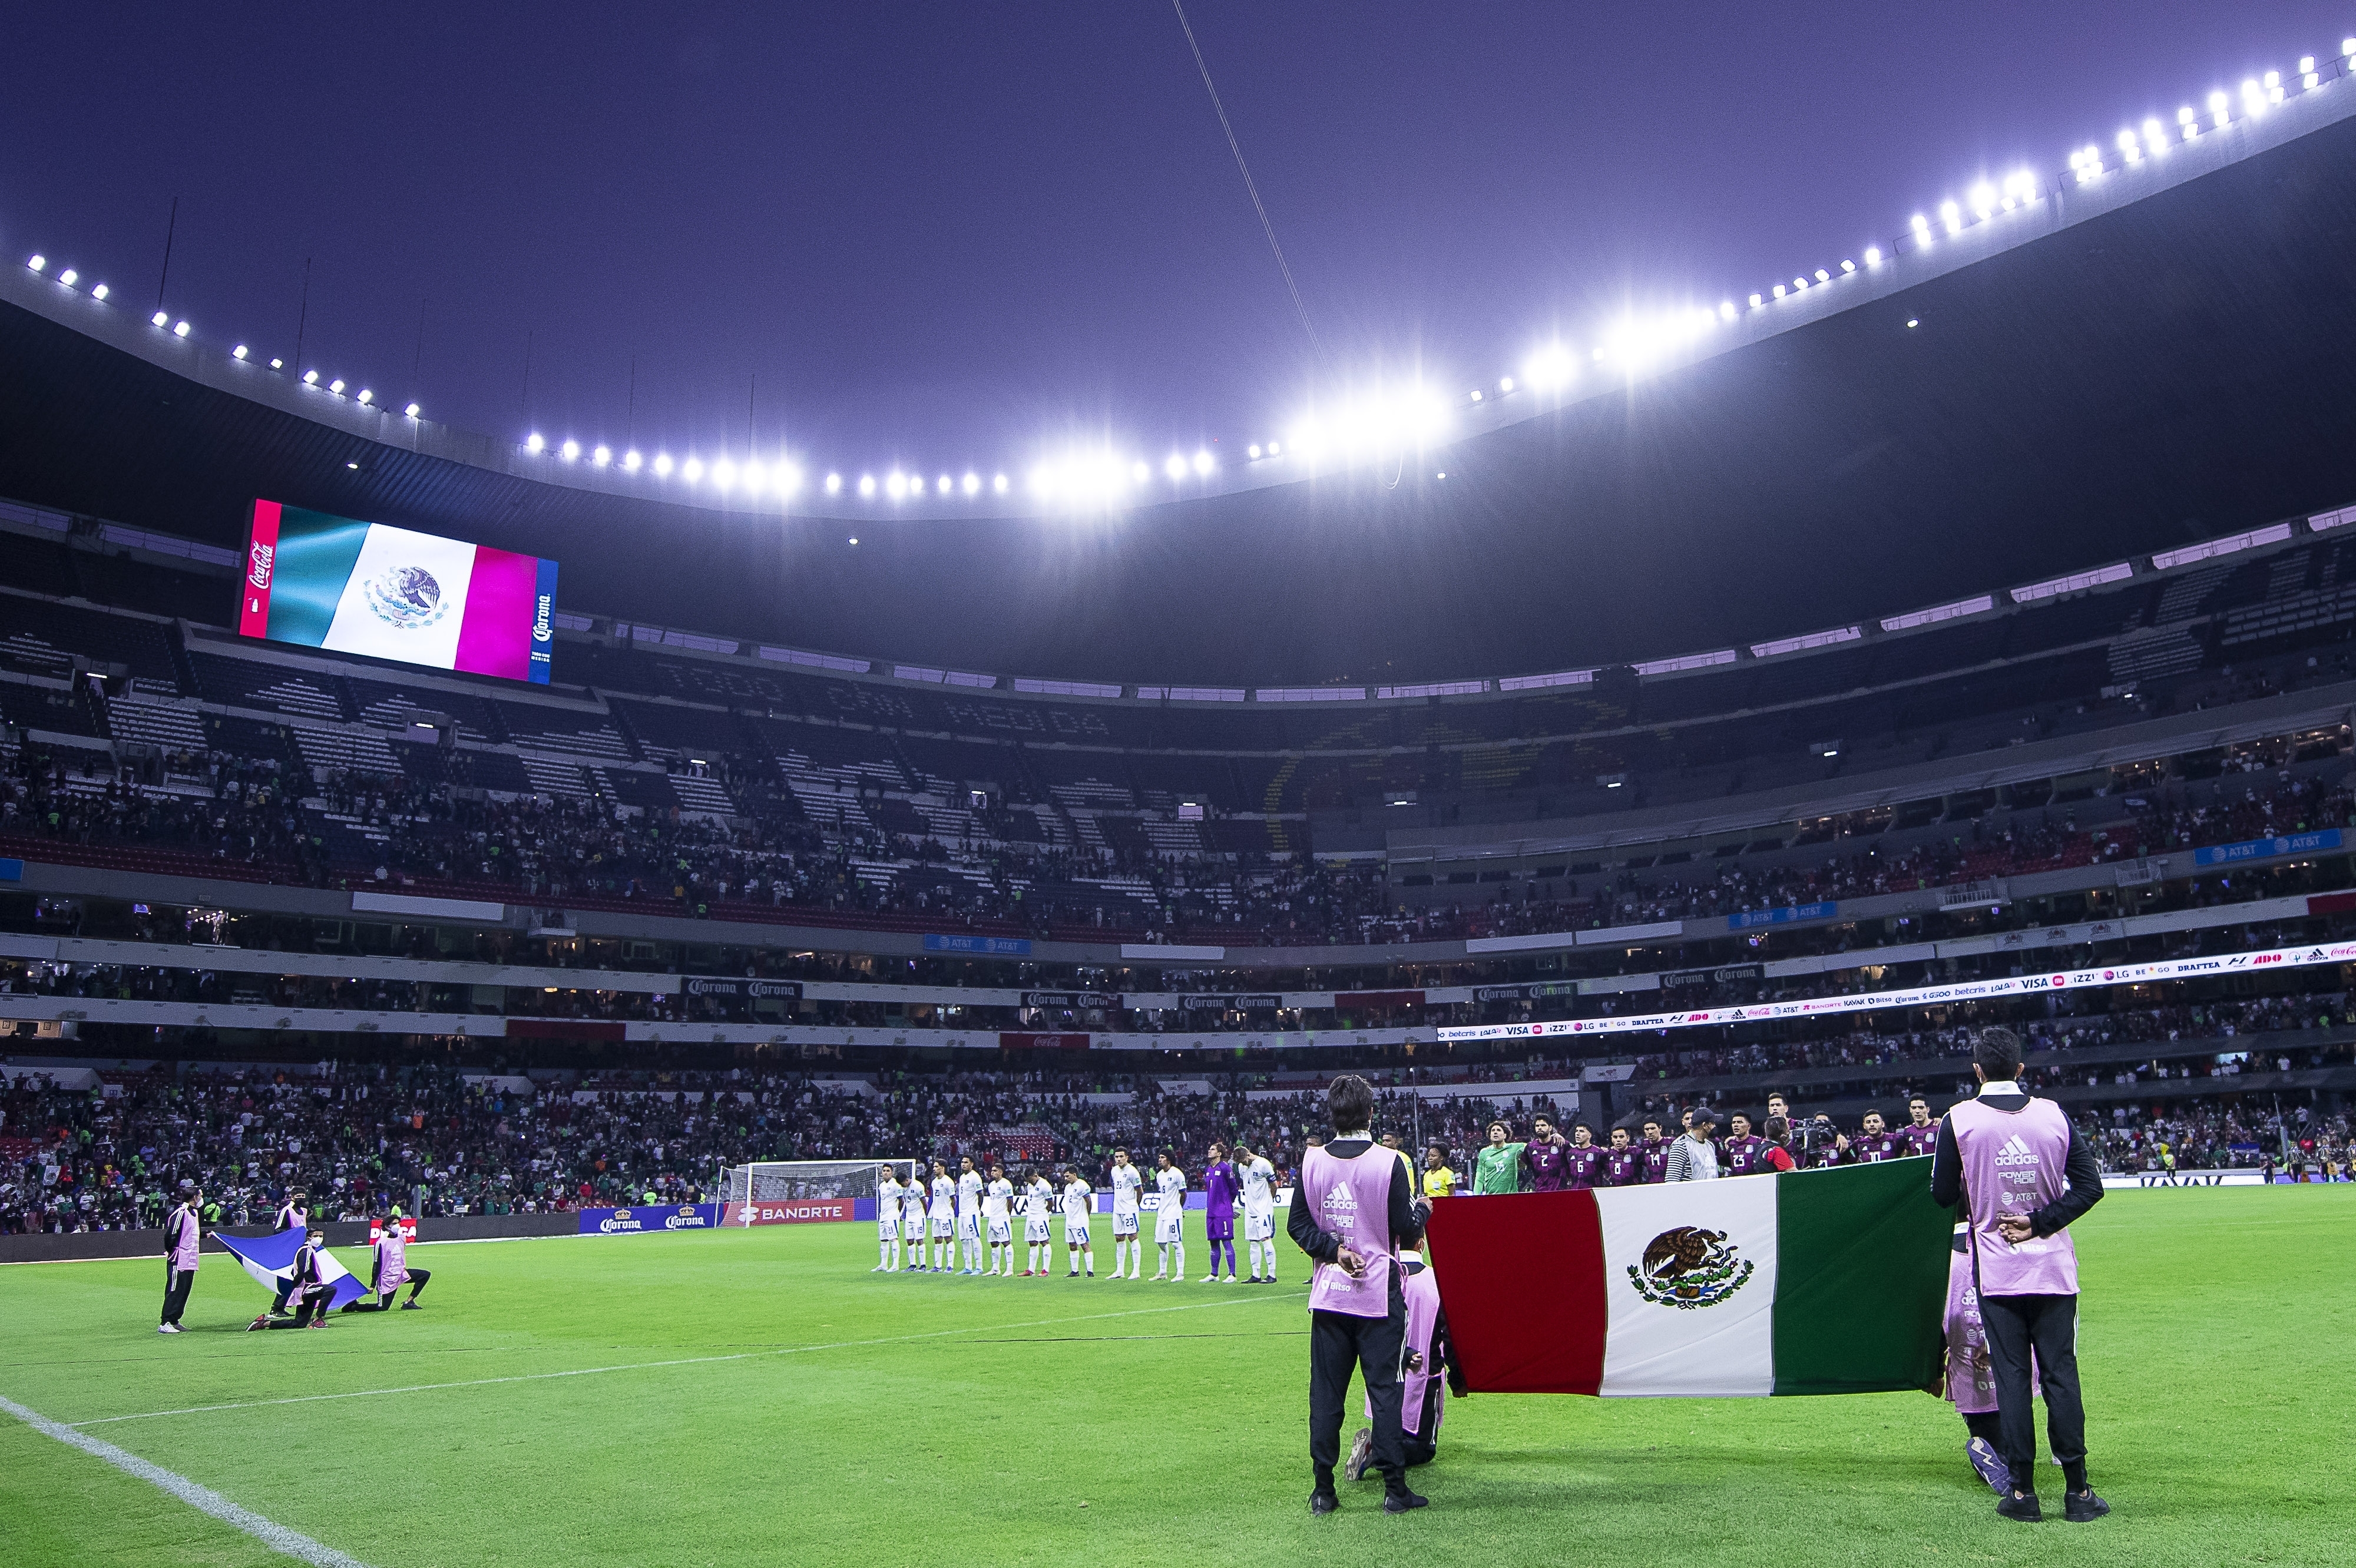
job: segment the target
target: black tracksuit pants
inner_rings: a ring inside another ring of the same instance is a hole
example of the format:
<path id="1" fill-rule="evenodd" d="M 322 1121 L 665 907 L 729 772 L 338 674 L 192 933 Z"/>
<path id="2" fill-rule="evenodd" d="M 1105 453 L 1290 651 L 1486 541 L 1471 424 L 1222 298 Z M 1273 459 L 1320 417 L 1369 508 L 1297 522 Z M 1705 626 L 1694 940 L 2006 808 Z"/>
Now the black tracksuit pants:
<path id="1" fill-rule="evenodd" d="M 166 1291 L 159 1321 L 163 1324 L 177 1324 L 185 1309 L 196 1275 L 196 1270 L 180 1270 L 173 1267 L 167 1262 Z"/>
<path id="2" fill-rule="evenodd" d="M 1354 1367 L 1363 1374 L 1372 1409 L 1371 1423 L 1374 1460 L 1391 1493 L 1406 1492 L 1401 1407 L 1400 1363 L 1404 1353 L 1405 1305 L 1396 1266 L 1389 1266 L 1389 1309 L 1386 1317 L 1375 1318 L 1322 1310 L 1311 1312 L 1310 1438 L 1314 1486 L 1318 1490 L 1333 1490 L 1344 1409 Z"/>
<path id="3" fill-rule="evenodd" d="M 1999 1450 L 2019 1489 L 2034 1491 L 2036 1440 L 2031 1386 L 2032 1351 L 2036 1381 L 2046 1405 L 2048 1444 L 2072 1490 L 2084 1487 L 2085 1422 L 2075 1350 L 2077 1296 L 2053 1294 L 1982 1295 L 1980 1303 L 1998 1405 Z"/>

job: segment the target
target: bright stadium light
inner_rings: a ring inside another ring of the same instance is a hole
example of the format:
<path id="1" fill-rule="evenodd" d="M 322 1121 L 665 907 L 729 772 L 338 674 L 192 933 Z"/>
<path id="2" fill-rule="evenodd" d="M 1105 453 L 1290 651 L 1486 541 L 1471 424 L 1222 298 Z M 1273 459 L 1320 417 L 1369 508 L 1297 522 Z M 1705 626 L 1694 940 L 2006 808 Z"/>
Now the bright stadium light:
<path id="1" fill-rule="evenodd" d="M 184 318 L 176 322 L 172 329 L 175 336 L 184 338 L 189 335 L 190 329 L 190 323 Z"/>
<path id="2" fill-rule="evenodd" d="M 2285 92 L 2279 71 L 2270 70 L 2265 74 L 2263 84 L 2268 103 L 2278 104 L 2284 102 Z"/>
<path id="3" fill-rule="evenodd" d="M 1481 389 L 1475 388 L 1469 392 L 1469 401 L 1476 403 L 1482 402 L 1484 394 Z"/>
<path id="4" fill-rule="evenodd" d="M 1271 440 L 1267 446 L 1267 453 L 1271 457 L 1280 455 L 1281 449 L 1280 444 Z"/>
<path id="5" fill-rule="evenodd" d="M 1941 219 L 1950 236 L 1959 235 L 1962 228 L 1961 210 L 1959 204 L 1951 199 L 1941 203 L 1939 209 Z"/>
<path id="6" fill-rule="evenodd" d="M 1830 275 L 1827 270 L 1820 268 L 1815 270 L 1814 277 L 1818 284 L 1828 282 Z"/>
<path id="7" fill-rule="evenodd" d="M 232 358 L 241 360 L 247 359 L 249 350 L 245 344 L 239 344 L 232 349 Z"/>
<path id="8" fill-rule="evenodd" d="M 328 390 L 333 393 L 340 396 L 346 389 L 346 382 L 338 378 L 330 381 Z"/>
<path id="9" fill-rule="evenodd" d="M 2208 101 L 2208 106 L 2211 111 L 2214 128 L 2221 129 L 2227 127 L 2230 119 L 2229 98 L 2226 92 L 2221 90 L 2212 91 Z"/>
<path id="10" fill-rule="evenodd" d="M 1807 278 L 1804 275 L 1795 275 L 1792 286 L 1795 292 L 1804 291 L 1809 286 Z"/>
<path id="11" fill-rule="evenodd" d="M 978 495 L 981 488 L 981 481 L 978 474 L 969 470 L 964 476 L 961 484 L 963 493 L 969 497 Z"/>
<path id="12" fill-rule="evenodd" d="M 824 484 L 825 491 L 830 495 L 839 494 L 842 485 L 842 479 L 840 472 L 830 472 L 826 478 Z"/>
<path id="13" fill-rule="evenodd" d="M 704 466 L 699 457 L 691 455 L 681 464 L 680 476 L 685 483 L 693 484 L 699 481 L 704 470 Z"/>
<path id="14" fill-rule="evenodd" d="M 1919 246 L 1926 246 L 1932 242 L 1932 227 L 1926 216 L 1918 212 L 1912 217 L 1910 226 L 1917 241 Z"/>
<path id="15" fill-rule="evenodd" d="M 798 492 L 804 475 L 798 465 L 781 457 L 773 472 L 773 483 L 781 497 L 789 497 Z"/>
<path id="16" fill-rule="evenodd" d="M 637 449 L 630 449 L 625 453 L 622 462 L 624 470 L 635 473 L 641 467 L 643 461 L 641 454 Z"/>
<path id="17" fill-rule="evenodd" d="M 2256 79 L 2245 79 L 2240 91 L 2245 117 L 2255 118 L 2263 114 L 2266 105 L 2265 93 Z"/>
<path id="18" fill-rule="evenodd" d="M 46 255 L 37 253 L 28 258 L 27 264 L 28 268 L 37 274 L 41 273 L 46 269 L 48 263 Z"/>
<path id="19" fill-rule="evenodd" d="M 1515 391 L 1515 384 L 1514 377 L 1506 376 L 1500 379 L 1499 387 L 1501 393 L 1509 394 Z M 1730 312 L 1731 308 L 1730 303 L 1726 308 Z"/>
<path id="20" fill-rule="evenodd" d="M 102 301 L 107 298 L 110 291 L 107 285 L 102 283 L 93 286 L 91 292 L 91 295 L 93 299 Z"/>
<path id="21" fill-rule="evenodd" d="M 542 436 L 536 432 L 529 435 L 525 445 L 528 451 L 536 455 L 543 450 L 544 443 Z M 304 378 L 306 382 L 316 381 L 316 372 L 307 372 Z"/>
<path id="22" fill-rule="evenodd" d="M 417 403 L 412 401 L 406 405 L 404 411 L 406 416 L 412 419 L 419 418 L 421 412 L 421 405 Z M 636 453 L 633 453 L 631 466 L 635 467 Z"/>
<path id="23" fill-rule="evenodd" d="M 73 286 L 78 281 L 78 274 L 73 268 L 67 268 L 60 272 L 58 280 L 59 284 L 70 288 Z"/>
<path id="24" fill-rule="evenodd" d="M 167 313 L 158 309 L 151 318 L 151 325 L 159 328 L 163 328 L 168 325 L 169 318 Z"/>
<path id="25" fill-rule="evenodd" d="M 2316 69 L 2315 56 L 2303 56 L 2297 64 L 2303 90 L 2313 90 L 2319 85 L 2320 78 Z"/>
<path id="26" fill-rule="evenodd" d="M 568 462 L 577 460 L 580 454 L 580 447 L 577 441 L 568 438 L 561 446 L 559 449 L 560 457 Z"/>
<path id="27" fill-rule="evenodd" d="M 284 370 L 284 360 L 278 358 L 273 358 L 270 361 L 270 368 L 275 371 Z"/>
<path id="28" fill-rule="evenodd" d="M 369 389 L 363 389 L 357 394 L 357 402 L 364 406 L 372 404 L 373 395 L 372 391 Z"/>
<path id="29" fill-rule="evenodd" d="M 1779 283 L 1772 286 L 1772 295 L 1774 299 L 1780 300 L 1785 297 L 1788 292 L 1786 286 Z"/>
<path id="30" fill-rule="evenodd" d="M 601 444 L 593 450 L 592 458 L 594 465 L 600 467 L 608 466 L 612 459 L 612 453 L 607 446 Z"/>
<path id="31" fill-rule="evenodd" d="M 2177 118 L 2182 139 L 2188 142 L 2196 139 L 2199 134 L 2198 114 L 2189 104 L 2179 109 Z"/>
<path id="32" fill-rule="evenodd" d="M 1262 456 L 1262 447 L 1257 444 L 1253 444 L 1248 446 L 1248 458 L 1258 461 Z"/>
<path id="33" fill-rule="evenodd" d="M 1984 221 L 1989 219 L 1997 209 L 1998 194 L 1995 187 L 1989 182 L 1983 180 L 1975 184 L 1968 194 L 1973 211 L 1979 220 Z"/>
<path id="34" fill-rule="evenodd" d="M 1866 249 L 1863 255 L 1867 267 L 1879 267 L 1882 259 L 1882 253 L 1878 246 L 1872 246 Z"/>
<path id="35" fill-rule="evenodd" d="M 1002 497 L 1009 492 L 1010 483 L 1008 476 L 1003 473 L 998 473 L 992 478 L 992 492 Z"/>
<path id="36" fill-rule="evenodd" d="M 1150 479 L 1151 474 L 1148 465 L 1141 460 L 1132 462 L 1130 472 L 1132 482 L 1142 484 Z"/>
<path id="37" fill-rule="evenodd" d="M 1756 309 L 1762 307 L 1764 302 L 1762 295 L 1757 292 L 1753 292 L 1749 296 L 1749 303 L 1751 308 Z"/>
<path id="38" fill-rule="evenodd" d="M 1198 449 L 1193 459 L 1193 465 L 1195 474 L 1199 476 L 1209 476 L 1215 468 L 1215 458 L 1207 449 Z"/>
<path id="39" fill-rule="evenodd" d="M 944 472 L 938 476 L 937 481 L 937 494 L 947 495 L 952 491 L 953 482 L 951 476 Z"/>
<path id="40" fill-rule="evenodd" d="M 1533 385 L 1543 390 L 1555 391 L 1569 385 L 1577 377 L 1577 358 L 1559 341 L 1545 345 L 1532 354 L 1525 367 L 1525 375 Z"/>
<path id="41" fill-rule="evenodd" d="M 877 484 L 873 475 L 862 475 L 858 482 L 858 493 L 863 498 L 873 498 L 876 491 Z"/>
<path id="42" fill-rule="evenodd" d="M 2147 149 L 2156 156 L 2164 156 L 2169 148 L 2170 145 L 2166 127 L 2157 116 L 2146 119 L 2141 128 L 2141 134 Z"/>
<path id="43" fill-rule="evenodd" d="M 744 487 L 748 496 L 758 495 L 766 480 L 768 475 L 764 466 L 755 459 L 748 459 L 738 471 L 737 479 Z"/>
<path id="44" fill-rule="evenodd" d="M 2142 160 L 2142 150 L 2140 141 L 2134 130 L 2128 129 L 2120 132 L 2116 139 L 2116 145 L 2126 162 L 2130 166 L 2139 164 Z"/>
<path id="45" fill-rule="evenodd" d="M 666 478 L 672 472 L 673 461 L 667 453 L 659 452 L 652 463 L 653 471 L 659 478 Z"/>
<path id="46" fill-rule="evenodd" d="M 1165 460 L 1163 467 L 1166 476 L 1173 482 L 1182 480 L 1187 473 L 1187 465 L 1183 456 L 1173 451 Z"/>
<path id="47" fill-rule="evenodd" d="M 895 469 L 887 478 L 884 488 L 889 498 L 895 501 L 904 499 L 907 493 L 908 482 L 905 476 Z"/>
<path id="48" fill-rule="evenodd" d="M 711 478 L 715 489 L 724 492 L 733 487 L 737 478 L 735 466 L 732 460 L 723 456 L 714 460 L 710 468 Z"/>

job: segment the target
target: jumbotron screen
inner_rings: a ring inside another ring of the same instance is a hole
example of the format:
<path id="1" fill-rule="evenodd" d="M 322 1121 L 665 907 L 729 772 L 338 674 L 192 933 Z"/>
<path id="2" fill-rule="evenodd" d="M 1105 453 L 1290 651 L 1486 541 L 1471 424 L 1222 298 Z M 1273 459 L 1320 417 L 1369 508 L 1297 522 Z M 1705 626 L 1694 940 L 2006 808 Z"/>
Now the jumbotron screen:
<path id="1" fill-rule="evenodd" d="M 391 660 L 436 669 L 549 683 L 559 564 L 541 558 L 258 499 L 254 504 L 237 629 L 243 636 Z"/>

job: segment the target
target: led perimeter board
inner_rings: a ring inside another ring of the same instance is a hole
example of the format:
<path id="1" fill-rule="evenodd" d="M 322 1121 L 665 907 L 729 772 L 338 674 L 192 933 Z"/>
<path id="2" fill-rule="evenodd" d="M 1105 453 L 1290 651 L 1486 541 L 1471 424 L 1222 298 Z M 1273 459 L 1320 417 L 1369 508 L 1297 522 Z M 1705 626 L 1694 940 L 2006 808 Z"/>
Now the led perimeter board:
<path id="1" fill-rule="evenodd" d="M 391 660 L 436 669 L 549 683 L 558 571 L 557 562 L 258 499 L 253 508 L 237 626 L 243 636 Z"/>

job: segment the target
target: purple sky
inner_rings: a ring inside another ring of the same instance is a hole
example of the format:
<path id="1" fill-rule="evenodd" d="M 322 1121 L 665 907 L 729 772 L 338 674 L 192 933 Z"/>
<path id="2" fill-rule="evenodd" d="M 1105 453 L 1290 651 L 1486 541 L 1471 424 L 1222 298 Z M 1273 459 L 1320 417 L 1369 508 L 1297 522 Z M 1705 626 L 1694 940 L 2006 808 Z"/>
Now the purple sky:
<path id="1" fill-rule="evenodd" d="M 749 402 L 765 454 L 783 445 L 817 468 L 1020 467 L 1079 432 L 1151 455 L 1215 440 L 1226 451 L 1286 426 L 1318 371 L 1167 3 L 493 7 L 16 7 L 0 56 L 0 245 L 13 261 L 37 250 L 152 309 L 171 199 L 180 200 L 166 304 L 207 339 L 293 358 L 305 256 L 314 258 L 302 362 L 466 428 L 712 454 L 745 446 Z M 1899 234 L 1911 213 L 2025 162 L 2051 175 L 2077 146 L 2310 52 L 2329 56 L 2356 22 L 2347 4 L 1889 6 L 1258 4 L 1194 0 L 1188 10 L 1337 380 L 1413 371 L 1451 391 L 1493 380 L 1558 328 L 1578 342 L 1614 310 L 1732 298 Z"/>

